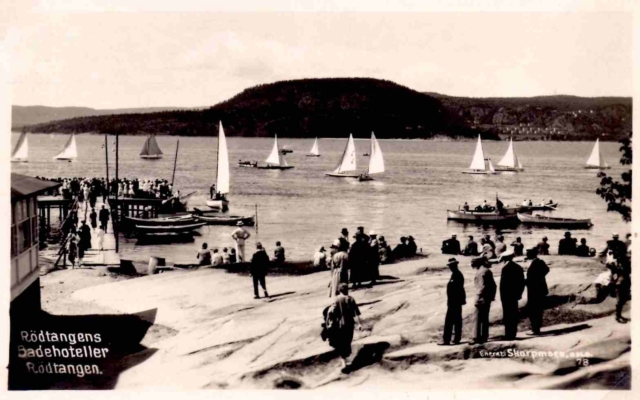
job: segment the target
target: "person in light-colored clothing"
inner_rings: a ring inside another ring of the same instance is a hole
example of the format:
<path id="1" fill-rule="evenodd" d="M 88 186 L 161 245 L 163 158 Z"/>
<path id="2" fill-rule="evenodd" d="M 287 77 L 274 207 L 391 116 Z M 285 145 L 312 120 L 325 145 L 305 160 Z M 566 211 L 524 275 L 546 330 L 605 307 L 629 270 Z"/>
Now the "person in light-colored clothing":
<path id="1" fill-rule="evenodd" d="M 313 258 L 314 262 L 314 267 L 327 267 L 327 256 L 325 248 L 322 245 L 316 253 L 315 253 Z"/>
<path id="2" fill-rule="evenodd" d="M 104 250 L 104 239 L 105 233 L 101 226 L 100 228 L 99 226 L 97 234 L 98 242 L 98 247 L 100 251 Z"/>
<path id="3" fill-rule="evenodd" d="M 252 235 L 243 228 L 244 223 L 240 220 L 237 224 L 238 228 L 232 233 L 232 237 L 236 242 L 237 262 L 247 262 L 245 255 L 245 243 L 247 239 Z"/>
<path id="4" fill-rule="evenodd" d="M 214 249 L 213 251 L 212 260 L 212 266 L 218 266 L 223 264 L 223 257 L 218 251 L 218 249 Z"/>

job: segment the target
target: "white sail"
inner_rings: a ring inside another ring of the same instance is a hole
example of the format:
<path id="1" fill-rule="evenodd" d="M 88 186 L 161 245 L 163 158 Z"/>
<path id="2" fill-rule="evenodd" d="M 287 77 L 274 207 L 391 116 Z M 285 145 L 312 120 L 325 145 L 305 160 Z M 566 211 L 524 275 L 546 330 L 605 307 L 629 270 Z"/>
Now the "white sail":
<path id="1" fill-rule="evenodd" d="M 281 160 L 284 160 L 283 159 L 280 154 L 279 148 L 278 146 L 277 135 L 275 135 L 275 139 L 274 146 L 269 156 L 266 160 L 266 163 L 270 165 L 281 165 Z"/>
<path id="2" fill-rule="evenodd" d="M 490 159 L 487 159 L 488 165 L 488 169 L 491 173 L 495 173 L 496 172 L 492 164 Z"/>
<path id="3" fill-rule="evenodd" d="M 219 124 L 218 151 L 217 170 L 216 191 L 222 194 L 226 194 L 229 193 L 230 180 L 229 161 L 228 152 L 225 133 L 221 121 Z"/>
<path id="4" fill-rule="evenodd" d="M 602 167 L 608 167 L 608 165 L 603 158 L 600 153 L 599 144 L 599 139 L 597 139 L 594 146 L 591 154 L 587 162 L 588 167 L 589 166 Z"/>
<path id="5" fill-rule="evenodd" d="M 369 163 L 368 174 L 381 173 L 385 171 L 384 161 L 381 149 L 377 140 L 373 132 L 372 131 L 371 140 L 370 161 Z"/>
<path id="6" fill-rule="evenodd" d="M 339 173 L 356 170 L 356 151 L 354 141 L 351 133 L 349 139 L 341 160 L 338 166 L 334 171 L 334 173 Z"/>
<path id="7" fill-rule="evenodd" d="M 470 167 L 471 170 L 485 170 L 485 160 L 483 151 L 481 141 L 480 135 L 478 135 L 478 140 L 473 159 L 471 164 Z"/>
<path id="8" fill-rule="evenodd" d="M 20 137 L 13 152 L 12 156 L 12 160 L 17 161 L 26 161 L 28 157 L 28 140 L 27 133 L 23 132 Z"/>
<path id="9" fill-rule="evenodd" d="M 507 151 L 502 159 L 499 161 L 498 165 L 501 166 L 512 168 L 516 168 L 518 166 L 517 157 L 515 154 L 513 147 L 513 143 L 511 139 L 509 145 L 509 146 Z"/>
<path id="10" fill-rule="evenodd" d="M 312 155 L 318 156 L 319 154 L 318 139 L 317 136 L 314 142 L 313 146 L 310 152 L 311 156 Z"/>
<path id="11" fill-rule="evenodd" d="M 76 135 L 72 134 L 61 153 L 53 158 L 56 159 L 68 160 L 77 158 L 77 149 L 75 136 Z"/>

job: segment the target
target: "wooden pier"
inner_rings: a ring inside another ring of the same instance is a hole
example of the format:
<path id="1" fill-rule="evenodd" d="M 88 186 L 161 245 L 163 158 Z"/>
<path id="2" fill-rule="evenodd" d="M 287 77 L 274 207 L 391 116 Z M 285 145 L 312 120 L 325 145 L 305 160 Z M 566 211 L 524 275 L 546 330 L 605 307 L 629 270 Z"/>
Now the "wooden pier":
<path id="1" fill-rule="evenodd" d="M 116 239 L 114 234 L 112 217 L 110 219 L 103 240 L 103 244 L 102 251 L 98 246 L 98 229 L 92 229 L 92 238 L 91 240 L 92 248 L 86 251 L 82 262 L 82 266 L 90 267 L 97 266 L 120 266 L 120 259 L 119 255 L 116 251 Z M 85 214 L 87 223 L 90 227 L 90 221 L 88 217 L 91 208 L 85 208 L 85 204 L 81 202 L 79 213 Z M 96 202 L 96 212 L 97 214 L 104 204 L 106 209 L 109 209 L 109 205 L 101 202 Z M 100 223 L 99 218 L 98 220 L 98 226 Z"/>

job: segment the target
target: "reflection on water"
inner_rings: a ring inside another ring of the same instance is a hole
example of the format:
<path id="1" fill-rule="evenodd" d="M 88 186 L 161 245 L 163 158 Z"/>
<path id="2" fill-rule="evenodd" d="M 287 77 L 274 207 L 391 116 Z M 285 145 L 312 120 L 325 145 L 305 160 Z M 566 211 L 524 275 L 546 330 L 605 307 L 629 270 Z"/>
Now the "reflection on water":
<path id="1" fill-rule="evenodd" d="M 237 167 L 236 160 L 264 160 L 273 145 L 272 138 L 232 138 L 228 139 L 231 164 L 230 214 L 253 215 L 258 205 L 258 229 L 246 228 L 252 234 L 248 246 L 252 249 L 256 241 L 261 241 L 271 255 L 276 240 L 282 241 L 289 260 L 309 259 L 320 244 L 326 246 L 338 237 L 341 227 L 347 227 L 352 235 L 357 226 L 363 225 L 367 232 L 373 229 L 394 246 L 402 235 L 412 235 L 424 251 L 439 252 L 441 241 L 456 232 L 464 243 L 468 234 L 478 237 L 486 233 L 495 234 L 495 228 L 446 222 L 446 209 L 456 209 L 467 200 L 472 207 L 485 201 L 494 202 L 497 193 L 506 206 L 519 204 L 525 199 L 538 203 L 544 198 L 560 202 L 558 210 L 549 215 L 577 218 L 592 218 L 593 229 L 576 231 L 575 236 L 586 238 L 591 246 L 601 248 L 614 230 L 623 235 L 631 228 L 616 214 L 606 212 L 606 204 L 594 193 L 598 185 L 597 171 L 583 169 L 593 144 L 586 142 L 518 142 L 513 145 L 525 168 L 525 172 L 493 175 L 470 175 L 460 173 L 469 167 L 476 142 L 453 142 L 380 140 L 387 171 L 374 176 L 374 181 L 360 182 L 356 179 L 336 179 L 323 175 L 334 169 L 344 149 L 346 139 L 319 139 L 322 157 L 305 157 L 314 140 L 279 138 L 279 143 L 295 151 L 285 157 L 294 169 L 282 171 Z M 13 171 L 30 175 L 57 176 L 105 176 L 103 136 L 77 135 L 79 159 L 72 163 L 51 160 L 68 140 L 68 135 L 36 135 L 30 148 L 29 163 L 12 165 Z M 189 206 L 205 209 L 209 186 L 215 179 L 217 138 L 186 137 L 181 139 L 175 181 L 176 186 L 183 193 L 198 191 L 189 201 Z M 216 248 L 232 246 L 233 226 L 204 226 L 192 242 L 175 244 L 141 243 L 133 239 L 121 239 L 122 257 L 147 262 L 150 255 L 167 258 L 168 263 L 193 263 L 203 241 Z M 176 137 L 158 136 L 157 141 L 166 154 L 163 159 L 152 161 L 139 159 L 139 153 L 145 139 L 142 135 L 120 137 L 120 177 L 171 178 Z M 520 235 L 526 247 L 533 245 L 546 235 L 554 248 L 564 232 L 550 229 L 534 229 L 521 225 L 501 230 L 508 244 Z M 620 156 L 618 143 L 601 143 L 601 151 L 613 168 L 607 172 L 617 178 L 624 169 L 618 162 Z M 483 142 L 487 157 L 498 160 L 507 149 L 509 142 Z M 369 145 L 369 140 L 355 139 L 358 172 L 366 172 L 368 158 L 361 155 Z M 115 153 L 109 151 L 109 176 L 114 177 Z M 20 135 L 14 134 L 12 138 L 14 145 Z"/>

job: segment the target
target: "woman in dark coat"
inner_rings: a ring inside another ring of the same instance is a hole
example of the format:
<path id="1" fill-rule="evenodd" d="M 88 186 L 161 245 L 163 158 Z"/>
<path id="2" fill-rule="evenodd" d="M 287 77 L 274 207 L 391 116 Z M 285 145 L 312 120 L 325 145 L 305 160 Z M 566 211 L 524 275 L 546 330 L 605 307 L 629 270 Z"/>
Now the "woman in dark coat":
<path id="1" fill-rule="evenodd" d="M 343 369 L 347 366 L 346 361 L 352 351 L 351 347 L 356 321 L 359 330 L 363 330 L 360 319 L 360 311 L 354 299 L 348 295 L 348 288 L 346 284 L 341 284 L 339 288 L 340 293 L 333 304 L 329 307 L 327 319 L 333 321 L 335 325 L 329 338 L 329 343 L 337 352 L 341 359 Z"/>

